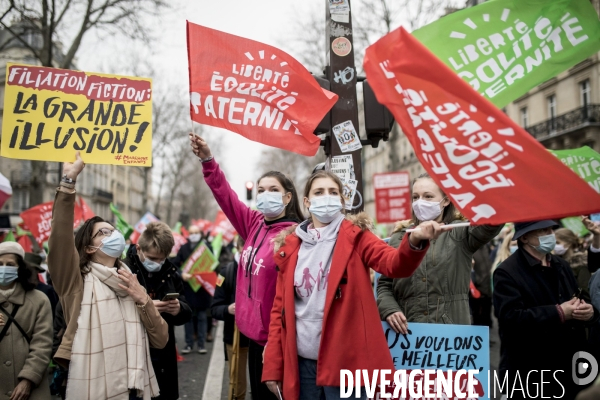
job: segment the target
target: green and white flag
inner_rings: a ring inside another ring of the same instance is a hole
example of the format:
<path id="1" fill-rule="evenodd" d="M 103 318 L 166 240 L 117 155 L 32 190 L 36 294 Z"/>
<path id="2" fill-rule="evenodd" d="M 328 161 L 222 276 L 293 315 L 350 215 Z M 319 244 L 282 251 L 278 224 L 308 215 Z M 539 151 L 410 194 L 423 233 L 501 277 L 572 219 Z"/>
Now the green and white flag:
<path id="1" fill-rule="evenodd" d="M 479 92 L 499 107 L 503 107 L 537 86 L 600 50 L 600 24 L 597 13 L 589 0 L 491 0 L 476 6 L 450 14 L 414 32 L 412 34 L 447 65 Z"/>
<path id="2" fill-rule="evenodd" d="M 550 150 L 551 153 L 561 160 L 561 162 L 571 169 L 591 186 L 596 192 L 600 193 L 600 154 L 587 146 L 575 149 L 559 150 Z"/>

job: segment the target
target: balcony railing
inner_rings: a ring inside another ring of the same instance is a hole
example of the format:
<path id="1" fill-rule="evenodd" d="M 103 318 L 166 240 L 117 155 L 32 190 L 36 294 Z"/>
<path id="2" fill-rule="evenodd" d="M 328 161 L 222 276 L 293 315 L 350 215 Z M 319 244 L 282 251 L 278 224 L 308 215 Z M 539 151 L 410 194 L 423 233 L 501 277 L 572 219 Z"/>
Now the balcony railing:
<path id="1" fill-rule="evenodd" d="M 600 123 L 600 104 L 589 104 L 589 105 L 582 107 L 535 125 L 526 128 L 527 131 L 533 136 L 538 139 L 568 131 L 575 129 L 587 123 Z"/>

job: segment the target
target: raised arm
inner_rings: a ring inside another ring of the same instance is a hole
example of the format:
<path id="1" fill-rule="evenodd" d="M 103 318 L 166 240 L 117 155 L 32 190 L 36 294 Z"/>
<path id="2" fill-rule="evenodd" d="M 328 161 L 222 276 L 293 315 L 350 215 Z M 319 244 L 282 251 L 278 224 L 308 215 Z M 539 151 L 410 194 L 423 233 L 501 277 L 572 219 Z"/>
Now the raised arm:
<path id="1" fill-rule="evenodd" d="M 236 193 L 230 186 L 223 172 L 214 158 L 206 141 L 197 135 L 190 134 L 190 139 L 193 153 L 202 160 L 203 173 L 205 180 L 212 192 L 215 199 L 227 217 L 241 237 L 246 240 L 251 227 L 263 217 L 261 213 L 251 209 L 244 203 L 240 201 Z"/>
<path id="2" fill-rule="evenodd" d="M 53 285 L 58 295 L 62 298 L 83 290 L 83 281 L 79 267 L 79 256 L 74 244 L 74 214 L 76 194 L 74 183 L 85 165 L 77 151 L 75 163 L 65 163 L 63 169 L 64 173 L 73 183 L 62 182 L 56 192 L 52 213 L 51 233 L 49 239 L 48 266 L 49 272 L 52 277 Z"/>
<path id="3" fill-rule="evenodd" d="M 474 253 L 475 252 L 489 242 L 498 235 L 504 226 L 504 224 L 495 226 L 487 225 L 471 226 L 467 228 L 467 240 L 463 242 L 464 246 L 470 251 Z"/>
<path id="4" fill-rule="evenodd" d="M 365 265 L 390 278 L 401 278 L 411 276 L 419 266 L 426 254 L 429 245 L 429 241 L 437 238 L 442 232 L 442 226 L 434 221 L 427 221 L 419 224 L 419 229 L 403 237 L 398 249 L 394 249 L 369 231 L 362 232 L 357 244 L 357 249 Z"/>

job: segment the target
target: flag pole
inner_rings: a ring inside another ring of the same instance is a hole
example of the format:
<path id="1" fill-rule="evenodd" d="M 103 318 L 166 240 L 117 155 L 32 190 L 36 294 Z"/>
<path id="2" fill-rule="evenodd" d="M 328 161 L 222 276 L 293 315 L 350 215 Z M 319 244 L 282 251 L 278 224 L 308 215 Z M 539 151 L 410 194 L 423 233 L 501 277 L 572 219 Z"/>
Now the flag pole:
<path id="1" fill-rule="evenodd" d="M 229 388 L 229 393 L 228 400 L 234 400 L 238 393 L 238 389 L 237 385 L 238 381 L 237 378 L 239 366 L 239 345 L 240 333 L 236 325 L 234 325 L 234 335 L 232 349 L 232 356 L 230 361 L 229 359 L 230 365 Z"/>

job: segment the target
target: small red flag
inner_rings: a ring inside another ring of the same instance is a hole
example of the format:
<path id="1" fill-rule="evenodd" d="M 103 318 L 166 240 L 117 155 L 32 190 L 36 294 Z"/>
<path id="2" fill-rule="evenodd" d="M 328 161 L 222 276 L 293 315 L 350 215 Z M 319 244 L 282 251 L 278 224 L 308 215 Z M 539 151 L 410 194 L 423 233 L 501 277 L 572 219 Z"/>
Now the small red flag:
<path id="1" fill-rule="evenodd" d="M 216 237 L 220 233 L 222 233 L 224 243 L 227 244 L 231 242 L 235 237 L 236 233 L 235 229 L 223 211 L 219 210 L 217 213 L 215 220 L 212 224 L 213 228 L 210 234 L 211 237 Z"/>
<path id="2" fill-rule="evenodd" d="M 48 240 L 51 232 L 51 226 L 53 202 L 46 202 L 33 207 L 21 213 L 20 216 L 23 220 L 24 225 L 28 228 L 31 233 L 40 247 Z M 77 228 L 81 222 L 83 217 L 82 212 L 82 208 L 76 205 L 74 208 L 74 224 L 73 229 Z"/>
<path id="3" fill-rule="evenodd" d="M 76 204 L 76 208 L 78 205 L 81 209 L 82 215 L 83 220 L 86 221 L 91 218 L 92 218 L 96 215 L 87 204 L 84 199 L 83 197 L 79 196 L 79 204 Z"/>
<path id="4" fill-rule="evenodd" d="M 600 211 L 600 196 L 586 183 L 548 151 L 528 133 L 458 76 L 404 29 L 399 28 L 381 39 L 367 49 L 364 64 L 368 80 L 378 100 L 392 112 L 426 170 L 466 217 L 476 224 L 490 224 L 559 218 L 574 215 L 585 215 Z"/>
<path id="5" fill-rule="evenodd" d="M 286 53 L 274 47 L 255 41 L 187 22 L 187 34 L 190 81 L 190 111 L 192 119 L 199 123 L 223 128 L 239 134 L 251 140 L 308 156 L 315 156 L 321 141 L 313 132 L 319 123 L 337 101 L 338 95 L 321 88 L 314 78 L 303 65 Z"/>

